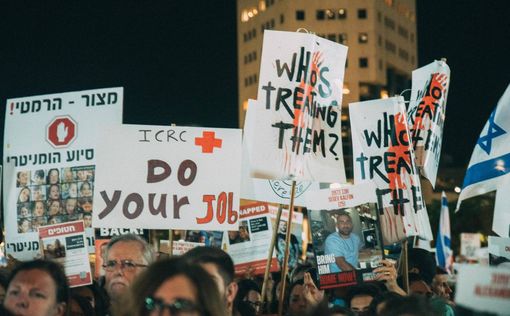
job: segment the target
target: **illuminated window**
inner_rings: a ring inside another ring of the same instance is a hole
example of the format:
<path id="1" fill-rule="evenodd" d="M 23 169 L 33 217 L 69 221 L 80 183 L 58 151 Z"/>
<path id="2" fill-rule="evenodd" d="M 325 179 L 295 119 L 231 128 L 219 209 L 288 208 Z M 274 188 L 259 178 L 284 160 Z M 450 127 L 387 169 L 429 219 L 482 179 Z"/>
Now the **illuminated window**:
<path id="1" fill-rule="evenodd" d="M 359 68 L 368 68 L 368 58 L 364 57 L 360 57 L 362 58 L 359 58 Z"/>
<path id="2" fill-rule="evenodd" d="M 319 20 L 324 20 L 325 18 L 325 11 L 323 10 L 317 10 L 316 15 L 316 19 Z"/>
<path id="3" fill-rule="evenodd" d="M 296 20 L 305 20 L 305 11 L 303 10 L 297 10 L 296 13 Z"/>
<path id="4" fill-rule="evenodd" d="M 368 42 L 368 34 L 366 33 L 359 33 L 358 40 L 359 43 L 364 44 Z"/>
<path id="5" fill-rule="evenodd" d="M 327 18 L 331 20 L 331 19 L 335 19 L 335 14 L 333 10 L 329 9 L 328 8 L 325 12 L 325 14 L 327 17 Z"/>
<path id="6" fill-rule="evenodd" d="M 346 43 L 347 45 L 347 33 L 341 33 L 339 34 L 338 35 L 338 42 L 345 45 Z"/>
<path id="7" fill-rule="evenodd" d="M 358 19 L 366 19 L 367 17 L 367 10 L 365 9 L 358 9 L 357 13 L 358 17 Z"/>
<path id="8" fill-rule="evenodd" d="M 343 8 L 342 8 L 340 9 L 339 9 L 337 13 L 338 17 L 338 19 L 346 19 L 347 17 L 347 10 Z"/>

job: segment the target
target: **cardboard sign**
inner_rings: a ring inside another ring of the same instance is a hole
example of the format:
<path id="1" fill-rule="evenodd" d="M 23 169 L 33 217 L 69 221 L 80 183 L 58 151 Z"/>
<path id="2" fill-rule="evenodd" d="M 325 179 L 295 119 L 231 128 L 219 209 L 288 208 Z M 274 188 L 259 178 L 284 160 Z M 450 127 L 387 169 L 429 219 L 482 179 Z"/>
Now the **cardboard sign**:
<path id="1" fill-rule="evenodd" d="M 363 282 L 369 282 L 375 279 L 374 269 L 378 267 L 380 262 L 383 258 L 383 252 L 377 226 L 377 220 L 375 204 L 363 204 L 353 208 L 339 209 L 335 205 L 333 209 L 311 210 L 309 214 L 311 224 L 312 236 L 320 287 L 322 289 L 354 285 Z"/>
<path id="2" fill-rule="evenodd" d="M 496 313 L 500 315 L 507 315 L 510 310 L 510 270 L 493 267 L 484 267 L 476 265 L 460 265 L 459 272 L 457 279 L 456 292 L 455 300 L 456 304 L 472 309 L 476 311 L 485 312 Z"/>
<path id="3" fill-rule="evenodd" d="M 7 100 L 5 121 L 4 156 L 4 215 L 6 230 L 7 252 L 19 260 L 32 260 L 39 254 L 37 229 L 42 226 L 80 220 L 84 220 L 89 251 L 94 252 L 93 231 L 90 227 L 92 210 L 94 203 L 95 178 L 96 142 L 104 136 L 104 126 L 122 123 L 123 88 L 109 88 L 11 99 Z"/>
<path id="4" fill-rule="evenodd" d="M 415 164 L 414 150 L 411 144 L 405 109 L 402 96 L 393 98 L 376 100 L 349 104 L 352 133 L 354 173 L 354 182 L 371 180 L 375 183 L 378 209 L 380 214 L 381 228 L 385 244 L 396 242 L 409 236 L 418 235 L 427 240 L 433 239 L 425 204 L 422 198 L 419 174 Z"/>
<path id="5" fill-rule="evenodd" d="M 43 258 L 49 260 L 55 260 L 64 266 L 66 274 L 70 287 L 75 287 L 92 284 L 92 275 L 89 262 L 87 246 L 85 242 L 85 230 L 83 221 L 76 221 L 62 224 L 48 225 L 43 227 L 39 227 L 39 236 L 41 243 Z"/>
<path id="6" fill-rule="evenodd" d="M 476 253 L 481 247 L 481 241 L 480 234 L 478 233 L 462 233 L 460 234 L 461 244 L 461 249 L 460 254 L 471 260 L 477 260 L 478 258 L 477 253 Z"/>
<path id="7" fill-rule="evenodd" d="M 233 259 L 235 266 L 235 271 L 236 275 L 242 275 L 249 272 L 255 275 L 264 274 L 273 230 L 269 212 L 269 208 L 267 203 L 255 203 L 253 204 L 241 206 L 240 212 L 239 225 L 239 230 L 233 231 L 229 231 L 224 238 L 226 247 L 225 249 Z M 273 255 L 270 272 L 278 271 L 276 257 Z"/>
<path id="8" fill-rule="evenodd" d="M 274 31 L 264 32 L 264 37 L 258 93 L 258 102 L 249 102 L 245 128 L 247 147 L 250 159 L 250 172 L 253 177 L 270 179 L 306 181 L 345 182 L 345 175 L 340 133 L 342 90 L 347 47 L 310 34 Z"/>
<path id="9" fill-rule="evenodd" d="M 450 70 L 445 61 L 435 61 L 423 67 L 415 70 L 412 72 L 412 89 L 410 103 L 407 113 L 408 115 L 408 122 L 412 138 L 416 159 L 416 163 L 422 175 L 430 181 L 433 187 L 435 186 L 441 151 L 443 128 L 445 118 L 447 97 L 449 89 L 450 77 Z"/>
<path id="10" fill-rule="evenodd" d="M 492 266 L 496 266 L 501 267 L 510 268 L 510 238 L 504 238 L 492 236 L 489 236 L 488 239 L 489 263 Z"/>
<path id="11" fill-rule="evenodd" d="M 209 128 L 126 125 L 110 127 L 98 147 L 96 188 L 95 193 L 96 202 L 93 223 L 94 227 L 117 228 L 172 229 L 217 230 L 230 230 L 238 228 L 239 191 L 241 168 L 241 131 L 234 129 L 215 129 Z"/>

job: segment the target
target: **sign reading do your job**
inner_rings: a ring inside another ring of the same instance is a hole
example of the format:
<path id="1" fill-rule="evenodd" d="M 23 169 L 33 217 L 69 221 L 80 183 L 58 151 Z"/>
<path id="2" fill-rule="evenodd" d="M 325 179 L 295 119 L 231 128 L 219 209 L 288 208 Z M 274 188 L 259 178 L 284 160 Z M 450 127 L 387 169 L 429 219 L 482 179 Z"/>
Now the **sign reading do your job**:
<path id="1" fill-rule="evenodd" d="M 97 181 L 95 193 L 96 204 L 93 221 L 93 227 L 113 227 L 159 229 L 226 230 L 236 230 L 238 226 L 239 195 L 241 168 L 241 131 L 233 129 L 217 129 L 131 125 L 124 125 L 112 128 L 99 146 L 97 167 Z"/>

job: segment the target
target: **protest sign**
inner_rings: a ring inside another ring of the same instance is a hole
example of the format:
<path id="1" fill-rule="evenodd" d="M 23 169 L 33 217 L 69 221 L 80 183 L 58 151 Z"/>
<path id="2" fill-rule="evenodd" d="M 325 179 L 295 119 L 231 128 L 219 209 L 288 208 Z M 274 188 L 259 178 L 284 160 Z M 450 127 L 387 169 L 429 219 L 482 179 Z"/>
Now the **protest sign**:
<path id="1" fill-rule="evenodd" d="M 384 256 L 377 226 L 377 217 L 375 203 L 359 205 L 355 207 L 345 208 L 333 208 L 310 210 L 309 215 L 311 224 L 312 236 L 320 287 L 322 289 L 353 285 L 363 282 L 375 281 L 373 269 L 377 268 Z M 350 193 L 339 195 L 349 198 Z M 326 205 L 336 204 L 326 201 Z M 341 190 L 349 192 L 348 187 Z M 360 198 L 353 198 L 353 202 Z"/>
<path id="2" fill-rule="evenodd" d="M 431 181 L 432 187 L 436 187 L 435 186 L 441 151 L 443 128 L 445 118 L 447 97 L 449 89 L 450 77 L 450 70 L 445 61 L 435 61 L 412 72 L 412 86 L 411 97 L 407 114 L 408 123 L 410 130 L 417 165 L 422 175 Z"/>
<path id="3" fill-rule="evenodd" d="M 310 34 L 273 31 L 266 31 L 264 37 L 258 95 L 258 102 L 250 100 L 246 117 L 245 138 L 250 159 L 250 173 L 253 177 L 271 179 L 305 181 L 345 182 L 341 135 L 341 112 L 342 90 L 347 47 Z"/>
<path id="4" fill-rule="evenodd" d="M 200 243 L 205 246 L 215 247 L 220 248 L 222 247 L 224 231 L 208 231 L 200 230 L 202 231 L 193 230 L 189 230 L 185 232 L 185 241 L 190 242 L 196 243 Z"/>
<path id="5" fill-rule="evenodd" d="M 96 187 L 95 196 L 96 201 L 93 222 L 93 227 L 104 228 L 118 227 L 123 228 L 217 230 L 228 230 L 237 229 L 241 164 L 241 130 L 231 129 L 131 125 L 111 126 L 98 146 Z"/>
<path id="6" fill-rule="evenodd" d="M 233 231 L 229 231 L 225 237 L 226 250 L 232 258 L 234 262 L 236 275 L 241 275 L 250 272 L 255 275 L 264 274 L 266 264 L 273 230 L 270 218 L 269 208 L 267 203 L 255 203 L 241 206 L 239 221 L 239 230 Z M 276 257 L 273 255 L 270 271 L 278 271 Z"/>
<path id="7" fill-rule="evenodd" d="M 37 228 L 42 226 L 84 219 L 89 251 L 94 252 L 93 231 L 90 227 L 90 215 L 94 204 L 93 195 L 95 180 L 96 141 L 104 136 L 104 126 L 122 123 L 123 88 L 109 88 L 11 99 L 7 100 L 5 121 L 4 156 L 4 215 L 6 230 L 7 252 L 19 260 L 31 260 L 39 254 Z"/>
<path id="8" fill-rule="evenodd" d="M 199 246 L 205 246 L 205 244 L 204 243 L 196 242 L 182 241 L 184 240 L 174 241 L 172 242 L 173 246 L 172 252 L 170 252 L 170 241 L 168 240 L 160 240 L 160 252 L 163 253 L 171 255 L 182 255 L 192 249 Z"/>
<path id="9" fill-rule="evenodd" d="M 464 265 L 459 266 L 459 273 L 457 278 L 455 302 L 458 305 L 472 309 L 476 311 L 495 313 L 499 315 L 507 315 L 510 310 L 510 270 L 506 269 L 502 269 L 495 267 L 484 267 L 477 265 Z"/>
<path id="10" fill-rule="evenodd" d="M 478 251 L 481 247 L 481 235 L 478 233 L 461 233 L 460 235 L 461 245 L 460 254 L 466 257 L 466 259 L 475 260 L 479 259 L 478 258 L 477 254 L 476 256 L 477 249 Z"/>
<path id="11" fill-rule="evenodd" d="M 60 263 L 65 269 L 65 273 L 70 287 L 74 287 L 92 284 L 92 276 L 89 262 L 87 246 L 85 242 L 85 229 L 83 221 L 75 221 L 61 224 L 43 226 L 39 227 L 39 236 L 41 243 L 43 259 L 54 260 Z"/>
<path id="12" fill-rule="evenodd" d="M 105 250 L 107 245 L 110 240 L 111 239 L 97 239 L 96 237 L 95 242 L 95 267 L 94 276 L 97 280 L 100 276 L 106 275 L 103 267 Z"/>
<path id="13" fill-rule="evenodd" d="M 410 236 L 418 235 L 428 240 L 433 239 L 425 204 L 422 197 L 419 174 L 415 164 L 415 159 L 408 128 L 404 104 L 402 96 L 390 98 L 349 104 L 353 150 L 354 178 L 355 182 L 370 180 L 374 182 L 376 186 L 377 205 L 380 216 L 382 234 L 385 244 L 396 242 Z"/>
<path id="14" fill-rule="evenodd" d="M 505 238 L 493 236 L 489 236 L 488 239 L 489 263 L 492 266 L 496 266 L 501 267 L 510 268 L 510 238 Z"/>

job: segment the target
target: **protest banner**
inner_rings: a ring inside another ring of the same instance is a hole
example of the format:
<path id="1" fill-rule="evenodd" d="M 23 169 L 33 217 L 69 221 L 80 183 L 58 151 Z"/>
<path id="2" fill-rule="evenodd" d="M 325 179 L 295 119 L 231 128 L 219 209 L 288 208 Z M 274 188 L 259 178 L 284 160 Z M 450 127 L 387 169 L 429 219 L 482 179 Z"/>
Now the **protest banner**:
<path id="1" fill-rule="evenodd" d="M 42 255 L 44 259 L 57 261 L 64 267 L 66 276 L 70 287 L 75 287 L 92 284 L 92 277 L 88 255 L 88 251 L 85 239 L 85 229 L 83 221 L 75 221 L 61 224 L 48 225 L 39 227 L 39 237 L 41 244 Z"/>
<path id="2" fill-rule="evenodd" d="M 457 305 L 475 310 L 475 311 L 495 313 L 499 315 L 507 315 L 510 310 L 510 270 L 493 267 L 485 267 L 477 265 L 468 265 L 464 264 L 459 267 L 459 272 L 457 278 L 455 301 Z"/>
<path id="3" fill-rule="evenodd" d="M 250 100 L 245 122 L 245 139 L 249 160 L 251 176 L 258 178 L 303 181 L 345 182 L 341 135 L 341 112 L 342 90 L 347 47 L 321 38 L 314 35 L 290 32 L 266 31 L 264 37 L 258 95 L 258 101 Z"/>
<path id="4" fill-rule="evenodd" d="M 435 186 L 441 151 L 443 128 L 445 118 L 447 97 L 449 89 L 450 77 L 450 70 L 445 61 L 435 61 L 412 72 L 412 85 L 411 96 L 407 113 L 407 117 L 416 159 L 416 164 L 423 176 L 429 180 L 433 188 Z"/>
<path id="5" fill-rule="evenodd" d="M 510 268 L 510 238 L 505 238 L 493 236 L 489 236 L 488 239 L 489 263 L 492 266 L 496 266 L 501 267 Z"/>
<path id="6" fill-rule="evenodd" d="M 224 231 L 208 231 L 200 230 L 202 231 L 194 230 L 185 231 L 185 237 L 184 241 L 196 243 L 200 243 L 205 246 L 210 247 L 222 248 L 223 239 Z"/>
<path id="7" fill-rule="evenodd" d="M 477 250 L 481 249 L 481 235 L 478 233 L 461 233 L 460 236 L 461 246 L 460 253 L 461 255 L 466 257 L 466 259 L 471 260 L 476 260 L 479 258 L 476 254 Z"/>
<path id="8" fill-rule="evenodd" d="M 4 212 L 7 252 L 19 260 L 31 260 L 39 254 L 39 248 L 37 228 L 49 224 L 63 223 L 83 219 L 90 253 L 94 251 L 94 240 L 93 231 L 90 227 L 95 179 L 96 142 L 104 136 L 104 126 L 122 123 L 123 88 L 110 88 L 18 98 L 7 100 L 5 120 L 4 151 Z"/>
<path id="9" fill-rule="evenodd" d="M 377 217 L 375 204 L 376 198 L 374 183 L 368 181 L 357 185 L 341 185 L 328 189 L 324 189 L 309 195 L 309 214 L 315 257 L 319 280 L 320 288 L 323 289 L 353 285 L 362 282 L 374 281 L 375 275 L 372 270 L 379 266 L 379 262 L 383 259 L 383 253 L 379 230 L 377 226 Z"/>
<path id="10" fill-rule="evenodd" d="M 205 244 L 200 242 L 192 242 L 180 240 L 172 242 L 172 246 L 173 248 L 171 253 L 170 250 L 170 241 L 168 240 L 160 240 L 160 247 L 159 251 L 166 254 L 171 255 L 182 255 L 192 249 L 199 246 L 205 246 Z"/>
<path id="11" fill-rule="evenodd" d="M 238 218 L 241 165 L 241 130 L 230 129 L 133 125 L 111 126 L 98 145 L 96 191 L 95 189 L 96 209 L 93 215 L 93 227 L 105 227 L 160 229 L 224 230 L 238 229 Z"/>
<path id="12" fill-rule="evenodd" d="M 224 249 L 232 258 L 234 262 L 236 275 L 243 275 L 249 272 L 254 275 L 263 275 L 267 260 L 267 254 L 271 245 L 272 227 L 270 218 L 269 207 L 267 203 L 255 203 L 241 206 L 239 214 L 239 230 L 233 231 L 229 231 L 224 237 L 226 247 Z M 278 271 L 276 257 L 272 256 L 271 271 Z"/>
<path id="13" fill-rule="evenodd" d="M 349 104 L 353 150 L 354 182 L 370 180 L 374 182 L 376 186 L 377 205 L 380 218 L 384 244 L 389 244 L 404 239 L 408 236 L 418 235 L 428 240 L 433 239 L 425 204 L 422 197 L 419 174 L 415 164 L 414 151 L 410 142 L 410 137 L 404 104 L 402 96 L 385 99 L 375 100 Z"/>

